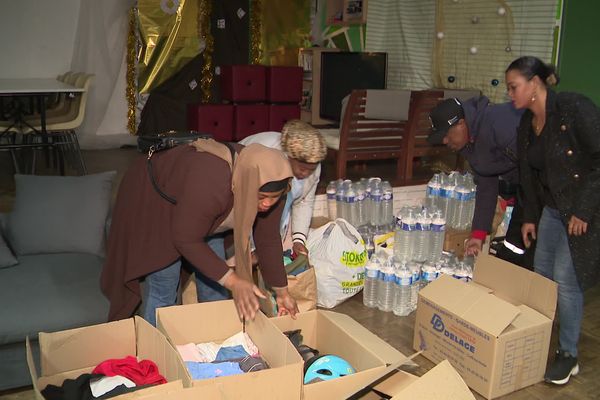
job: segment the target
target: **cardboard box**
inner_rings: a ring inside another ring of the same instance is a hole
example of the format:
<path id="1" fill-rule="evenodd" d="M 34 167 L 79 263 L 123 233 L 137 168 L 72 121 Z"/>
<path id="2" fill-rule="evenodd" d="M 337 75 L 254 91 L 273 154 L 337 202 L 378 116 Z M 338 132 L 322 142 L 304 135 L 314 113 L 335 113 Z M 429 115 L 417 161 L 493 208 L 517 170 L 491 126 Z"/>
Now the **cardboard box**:
<path id="1" fill-rule="evenodd" d="M 407 358 L 403 354 L 369 331 L 353 319 L 346 315 L 334 312 L 321 310 L 314 310 L 298 314 L 294 321 L 289 315 L 270 319 L 282 332 L 298 329 L 301 329 L 304 344 L 318 350 L 321 355 L 334 354 L 346 360 L 358 371 L 354 374 L 332 380 L 309 384 L 303 386 L 303 399 L 342 399 L 353 393 L 366 383 L 372 381 L 373 377 L 382 371 L 387 365 Z"/>
<path id="2" fill-rule="evenodd" d="M 201 380 L 192 380 L 189 372 L 185 369 L 184 387 L 189 381 L 193 387 L 217 384 L 232 398 L 257 399 L 273 398 L 300 399 L 301 391 L 303 362 L 301 357 L 289 341 L 268 318 L 259 312 L 254 321 L 246 321 L 246 331 L 260 351 L 262 357 L 269 364 L 270 369 L 245 374 Z M 220 342 L 243 330 L 233 301 L 229 300 L 169 307 L 157 309 L 157 326 L 167 337 L 174 346 L 190 343 Z M 253 387 L 261 387 L 261 392 L 252 392 Z"/>
<path id="3" fill-rule="evenodd" d="M 415 349 L 424 350 L 423 355 L 435 363 L 448 359 L 472 389 L 489 399 L 506 394 L 541 381 L 544 375 L 557 299 L 557 284 L 535 273 L 488 255 L 482 255 L 477 258 L 473 282 L 468 284 L 444 275 L 420 291 L 416 317 L 413 345 Z"/>
<path id="4" fill-rule="evenodd" d="M 49 384 L 60 386 L 67 379 L 74 379 L 82 374 L 91 372 L 97 365 L 106 360 L 116 358 L 123 358 L 129 355 L 137 356 L 138 360 L 148 359 L 155 362 L 168 383 L 152 387 L 115 397 L 119 399 L 136 398 L 144 393 L 159 393 L 183 387 L 181 379 L 186 371 L 185 367 L 176 351 L 167 340 L 164 335 L 140 317 L 52 333 L 39 333 L 40 361 L 41 373 L 38 377 L 38 369 L 33 357 L 29 339 L 26 338 L 27 360 L 34 388 L 34 393 L 37 399 L 44 399 L 40 392 Z"/>
<path id="5" fill-rule="evenodd" d="M 450 228 L 447 228 L 445 233 L 444 240 L 443 251 L 452 251 L 460 258 L 462 258 L 464 251 L 464 244 L 466 240 L 470 238 L 471 230 L 458 230 Z"/>

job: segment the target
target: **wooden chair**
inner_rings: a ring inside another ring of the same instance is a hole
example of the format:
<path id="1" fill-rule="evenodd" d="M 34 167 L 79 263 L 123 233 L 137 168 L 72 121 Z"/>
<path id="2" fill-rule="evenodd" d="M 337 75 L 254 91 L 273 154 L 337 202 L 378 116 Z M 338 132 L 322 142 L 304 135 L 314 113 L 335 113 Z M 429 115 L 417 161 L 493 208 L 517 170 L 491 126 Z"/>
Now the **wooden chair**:
<path id="1" fill-rule="evenodd" d="M 365 111 L 367 100 L 367 90 L 354 90 L 350 95 L 339 130 L 333 129 L 320 129 L 328 146 L 328 157 L 335 158 L 336 172 L 336 179 L 346 179 L 347 164 L 351 161 L 364 161 L 386 159 L 397 159 L 397 166 L 396 177 L 399 182 L 404 181 L 404 171 L 405 167 L 407 121 L 379 120 L 365 118 Z"/>
<path id="2" fill-rule="evenodd" d="M 410 181 L 413 177 L 413 169 L 415 160 L 421 157 L 442 156 L 454 153 L 444 145 L 432 145 L 427 142 L 427 138 L 431 131 L 431 123 L 429 118 L 429 114 L 438 103 L 444 99 L 444 90 L 423 90 L 421 91 L 413 91 L 411 95 L 411 109 L 406 144 L 406 151 L 404 172 L 406 181 Z M 456 155 L 456 168 L 460 163 L 460 156 Z"/>

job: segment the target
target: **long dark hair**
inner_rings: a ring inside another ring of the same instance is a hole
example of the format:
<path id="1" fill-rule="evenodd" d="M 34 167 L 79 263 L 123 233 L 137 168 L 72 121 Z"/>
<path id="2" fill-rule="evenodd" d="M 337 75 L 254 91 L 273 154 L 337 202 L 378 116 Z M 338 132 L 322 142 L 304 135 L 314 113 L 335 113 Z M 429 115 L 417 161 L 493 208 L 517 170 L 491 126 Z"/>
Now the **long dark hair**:
<path id="1" fill-rule="evenodd" d="M 558 85 L 559 79 L 554 66 L 545 63 L 538 58 L 533 56 L 523 56 L 513 61 L 508 67 L 505 72 L 508 72 L 512 70 L 516 70 L 528 80 L 531 80 L 534 76 L 538 76 L 543 83 L 548 86 Z"/>

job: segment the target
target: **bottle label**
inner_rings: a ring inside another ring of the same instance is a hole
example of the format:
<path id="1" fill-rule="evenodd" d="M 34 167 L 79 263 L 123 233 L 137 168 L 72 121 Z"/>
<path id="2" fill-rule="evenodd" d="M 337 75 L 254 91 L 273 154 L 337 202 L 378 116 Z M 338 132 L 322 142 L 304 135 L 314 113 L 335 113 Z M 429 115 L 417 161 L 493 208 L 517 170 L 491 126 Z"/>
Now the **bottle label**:
<path id="1" fill-rule="evenodd" d="M 421 273 L 417 272 L 413 275 L 413 282 L 417 283 L 420 279 L 420 274 Z"/>
<path id="2" fill-rule="evenodd" d="M 412 276 L 408 277 L 404 277 L 396 276 L 396 284 L 400 286 L 408 286 L 412 285 Z"/>
<path id="3" fill-rule="evenodd" d="M 356 198 L 357 201 L 363 201 L 365 199 L 365 195 L 363 194 L 359 194 Z"/>
<path id="4" fill-rule="evenodd" d="M 446 189 L 441 189 L 440 192 L 440 197 L 445 198 L 451 198 L 454 190 L 450 188 Z"/>
<path id="5" fill-rule="evenodd" d="M 340 202 L 344 201 L 344 196 L 340 194 L 336 194 L 336 197 L 335 197 L 338 202 Z"/>
<path id="6" fill-rule="evenodd" d="M 433 281 L 437 278 L 438 274 L 435 272 L 427 272 L 423 271 L 422 275 L 422 279 L 425 281 L 429 282 Z"/>
<path id="7" fill-rule="evenodd" d="M 336 198 L 336 194 L 334 193 L 327 193 L 327 199 L 330 200 L 335 200 Z"/>
<path id="8" fill-rule="evenodd" d="M 431 229 L 431 224 L 429 223 L 418 223 L 417 221 L 416 226 L 416 230 L 421 231 L 430 231 Z"/>
<path id="9" fill-rule="evenodd" d="M 386 282 L 395 282 L 395 275 L 392 271 L 391 273 L 384 273 L 383 276 L 383 281 Z"/>
<path id="10" fill-rule="evenodd" d="M 406 223 L 402 223 L 402 230 L 405 231 L 409 231 L 407 232 L 414 231 L 415 229 L 415 225 L 413 224 Z"/>
<path id="11" fill-rule="evenodd" d="M 445 230 L 445 223 L 444 225 L 432 224 L 431 227 L 431 231 L 436 232 L 444 232 Z"/>
<path id="12" fill-rule="evenodd" d="M 426 192 L 427 197 L 436 197 L 440 196 L 440 188 L 438 187 L 434 187 L 428 186 Z"/>
<path id="13" fill-rule="evenodd" d="M 345 200 L 346 203 L 354 203 L 355 201 L 355 197 L 351 196 L 352 197 L 346 197 Z"/>
<path id="14" fill-rule="evenodd" d="M 393 195 L 390 191 L 390 193 L 386 193 L 383 195 L 383 199 L 384 201 L 388 201 L 393 199 Z"/>
<path id="15" fill-rule="evenodd" d="M 455 192 L 454 197 L 455 199 L 459 201 L 464 202 L 468 201 L 470 197 L 470 193 L 468 192 Z"/>
<path id="16" fill-rule="evenodd" d="M 371 194 L 371 197 L 372 201 L 377 202 L 381 202 L 382 200 L 382 196 L 380 195 L 375 195 Z"/>
<path id="17" fill-rule="evenodd" d="M 370 278 L 377 279 L 379 274 L 379 270 L 377 268 L 373 268 L 373 269 L 367 267 L 365 270 L 366 270 L 366 276 Z"/>

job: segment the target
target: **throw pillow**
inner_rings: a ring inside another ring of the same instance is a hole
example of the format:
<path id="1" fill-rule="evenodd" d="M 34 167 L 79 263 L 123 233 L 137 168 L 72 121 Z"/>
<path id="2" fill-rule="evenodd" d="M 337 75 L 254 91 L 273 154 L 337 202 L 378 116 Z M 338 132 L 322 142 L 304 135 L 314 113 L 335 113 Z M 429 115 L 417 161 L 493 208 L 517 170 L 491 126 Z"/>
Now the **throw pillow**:
<path id="1" fill-rule="evenodd" d="M 18 260 L 14 256 L 11 250 L 0 233 L 0 269 L 12 266 L 18 264 Z"/>
<path id="2" fill-rule="evenodd" d="M 97 174 L 81 176 L 51 176 L 15 175 L 16 193 L 13 211 L 8 215 L 7 237 L 17 255 L 30 254 L 71 252 L 95 254 L 103 257 L 104 249 L 105 226 L 109 210 L 112 190 L 112 184 L 116 171 L 111 171 Z"/>

